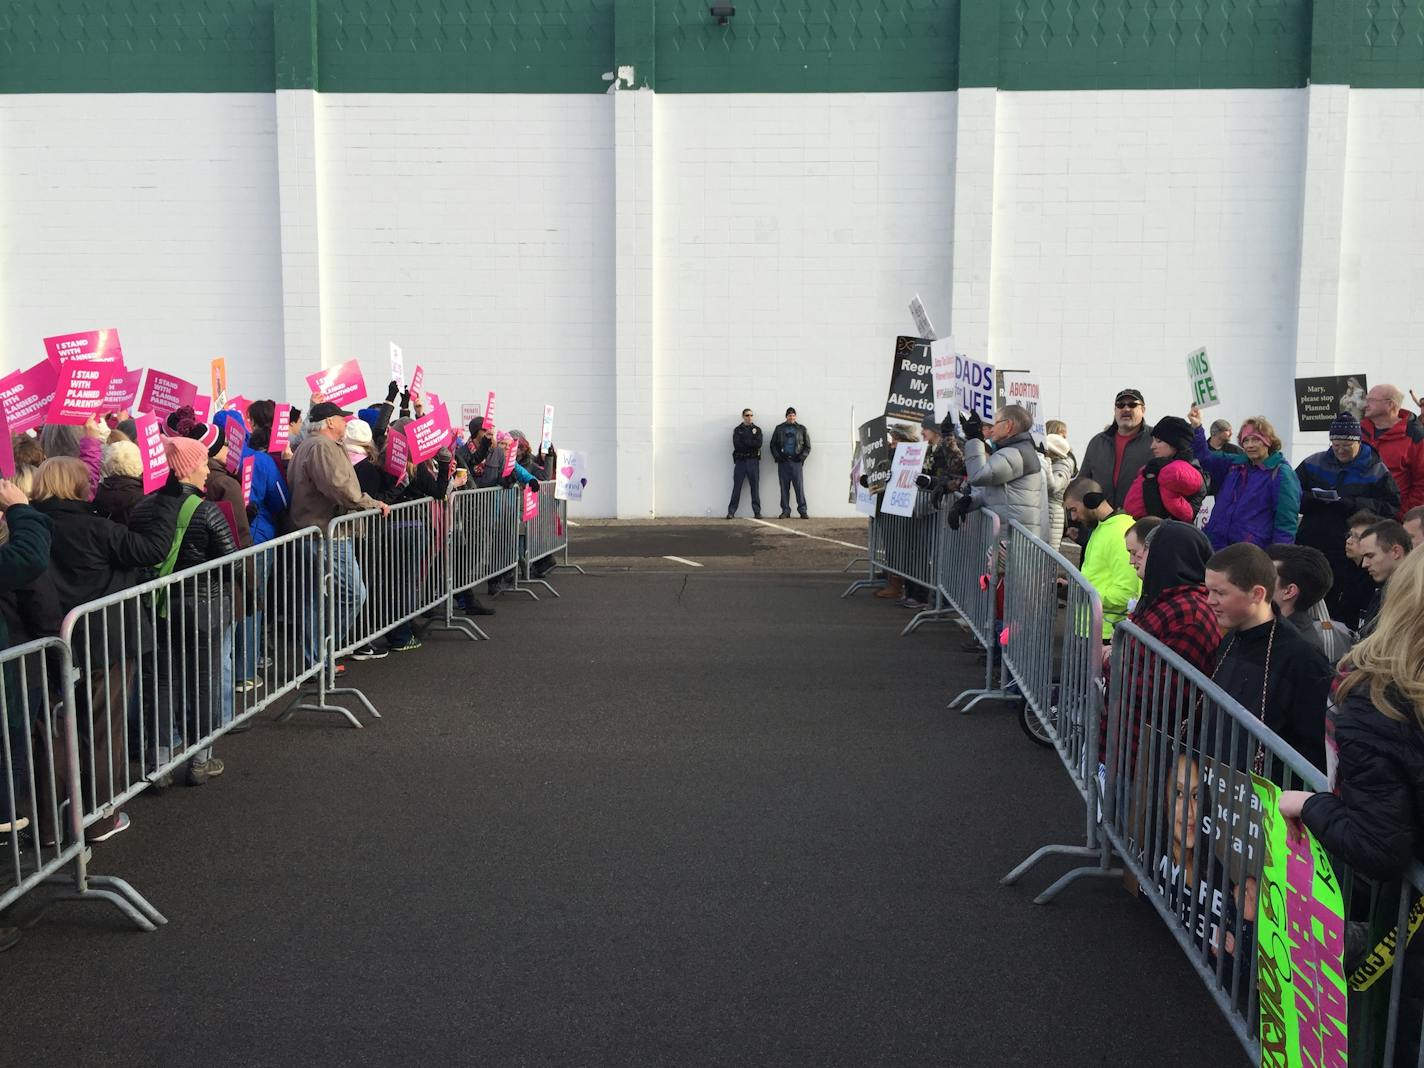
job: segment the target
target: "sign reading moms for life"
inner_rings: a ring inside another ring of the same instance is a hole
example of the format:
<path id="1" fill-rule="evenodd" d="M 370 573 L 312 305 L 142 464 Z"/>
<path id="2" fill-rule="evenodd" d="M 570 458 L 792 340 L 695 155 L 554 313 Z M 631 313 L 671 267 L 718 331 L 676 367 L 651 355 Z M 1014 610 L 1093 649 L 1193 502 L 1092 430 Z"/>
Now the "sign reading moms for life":
<path id="1" fill-rule="evenodd" d="M 890 481 L 884 493 L 881 510 L 882 514 L 900 515 L 907 518 L 912 516 L 918 494 L 916 480 L 921 472 L 927 446 L 921 442 L 901 442 L 896 448 L 892 465 Z"/>
<path id="2" fill-rule="evenodd" d="M 1202 409 L 1220 404 L 1220 399 L 1204 346 L 1190 353 L 1186 357 L 1188 372 L 1192 386 L 1192 404 L 1198 408 Z"/>

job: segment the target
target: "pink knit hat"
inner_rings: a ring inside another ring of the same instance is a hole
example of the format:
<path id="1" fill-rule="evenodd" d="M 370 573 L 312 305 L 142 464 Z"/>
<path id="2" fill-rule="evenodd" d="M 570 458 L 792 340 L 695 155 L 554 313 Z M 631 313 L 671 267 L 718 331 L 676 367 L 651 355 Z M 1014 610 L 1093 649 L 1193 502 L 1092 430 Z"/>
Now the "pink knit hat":
<path id="1" fill-rule="evenodd" d="M 208 466 L 208 450 L 198 441 L 191 438 L 180 437 L 166 439 L 164 444 L 165 452 L 170 469 L 177 478 L 182 480 L 190 476 L 200 468 L 206 470 Z"/>

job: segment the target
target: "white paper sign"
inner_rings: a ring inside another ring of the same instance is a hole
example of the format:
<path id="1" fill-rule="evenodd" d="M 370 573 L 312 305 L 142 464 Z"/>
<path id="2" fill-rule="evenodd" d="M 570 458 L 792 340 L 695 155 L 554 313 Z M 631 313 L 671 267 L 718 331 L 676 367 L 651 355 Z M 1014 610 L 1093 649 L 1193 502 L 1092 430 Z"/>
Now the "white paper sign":
<path id="1" fill-rule="evenodd" d="M 937 340 L 938 336 L 935 332 L 921 298 L 916 293 L 908 306 L 916 325 L 917 336 L 932 341 Z"/>
<path id="2" fill-rule="evenodd" d="M 552 443 L 552 436 L 555 410 L 553 405 L 545 405 L 543 420 L 540 451 L 547 452 Z"/>
<path id="3" fill-rule="evenodd" d="M 1044 423 L 1045 419 L 1040 380 L 1036 374 L 1013 372 L 1005 372 L 1003 378 L 1004 400 L 1006 404 L 1016 404 L 1028 409 L 1033 419 L 1032 432 L 1037 440 L 1042 440 L 1045 433 Z"/>
<path id="4" fill-rule="evenodd" d="M 580 501 L 587 482 L 584 455 L 579 451 L 570 450 L 559 452 L 555 483 L 555 498 L 559 500 Z"/>
<path id="5" fill-rule="evenodd" d="M 1189 376 L 1192 386 L 1193 404 L 1200 409 L 1221 404 L 1209 363 L 1205 347 L 1193 351 L 1186 357 Z"/>
<path id="6" fill-rule="evenodd" d="M 402 391 L 406 389 L 406 382 L 403 364 L 403 356 L 402 349 L 392 341 L 390 344 L 391 378 L 395 380 Z"/>
<path id="7" fill-rule="evenodd" d="M 875 509 L 874 496 L 869 489 L 859 484 L 860 467 L 858 463 L 855 468 L 853 485 L 855 510 L 859 513 L 869 516 L 874 514 Z"/>
<path id="8" fill-rule="evenodd" d="M 954 337 L 934 341 L 931 346 L 932 374 L 934 397 L 934 417 L 941 425 L 948 416 L 958 416 L 956 373 L 956 357 Z"/>
<path id="9" fill-rule="evenodd" d="M 956 372 L 957 400 L 962 413 L 976 413 L 986 424 L 992 422 L 995 410 L 995 373 L 992 365 L 957 353 L 955 358 Z"/>
<path id="10" fill-rule="evenodd" d="M 890 480 L 885 489 L 881 509 L 881 513 L 908 517 L 912 516 L 918 493 L 916 479 L 921 473 L 927 446 L 921 442 L 902 442 L 897 445 L 892 463 Z"/>

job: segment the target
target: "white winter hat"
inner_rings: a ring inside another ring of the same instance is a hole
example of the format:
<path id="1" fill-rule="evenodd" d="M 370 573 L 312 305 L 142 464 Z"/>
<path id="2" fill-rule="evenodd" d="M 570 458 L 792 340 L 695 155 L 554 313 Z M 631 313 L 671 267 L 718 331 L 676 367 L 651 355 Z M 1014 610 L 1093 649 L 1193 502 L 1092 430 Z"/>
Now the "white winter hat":
<path id="1" fill-rule="evenodd" d="M 1044 450 L 1046 454 L 1055 459 L 1066 458 L 1071 450 L 1070 444 L 1064 436 L 1056 434 L 1046 434 L 1044 438 Z"/>

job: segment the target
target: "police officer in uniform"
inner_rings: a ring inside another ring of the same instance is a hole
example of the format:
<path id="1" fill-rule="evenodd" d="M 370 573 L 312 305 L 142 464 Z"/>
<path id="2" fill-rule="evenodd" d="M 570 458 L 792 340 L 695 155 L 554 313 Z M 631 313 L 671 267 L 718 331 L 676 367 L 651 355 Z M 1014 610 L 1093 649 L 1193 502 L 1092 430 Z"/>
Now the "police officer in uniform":
<path id="1" fill-rule="evenodd" d="M 734 428 L 732 435 L 734 470 L 734 485 L 726 517 L 733 520 L 738 509 L 744 479 L 749 483 L 754 518 L 761 518 L 759 476 L 763 431 L 753 423 L 753 412 L 749 409 L 743 409 L 741 423 Z"/>

